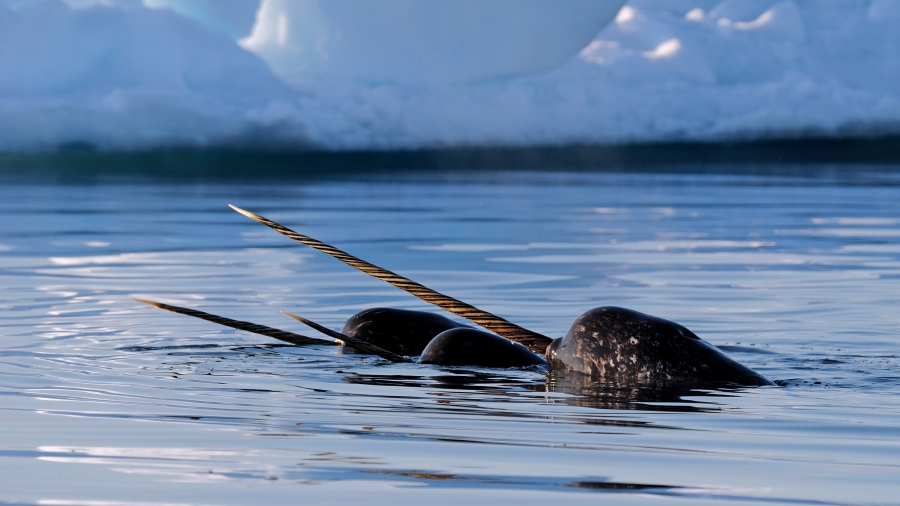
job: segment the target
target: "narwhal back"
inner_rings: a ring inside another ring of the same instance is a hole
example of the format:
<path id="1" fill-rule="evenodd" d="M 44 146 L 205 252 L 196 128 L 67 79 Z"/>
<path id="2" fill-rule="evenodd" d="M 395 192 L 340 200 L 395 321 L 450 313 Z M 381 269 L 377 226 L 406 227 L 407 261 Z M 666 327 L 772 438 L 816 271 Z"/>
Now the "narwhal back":
<path id="1" fill-rule="evenodd" d="M 365 341 L 402 356 L 412 356 L 419 355 L 433 338 L 446 330 L 465 326 L 440 315 L 426 312 L 387 308 L 372 308 L 360 312 L 350 317 L 342 328 L 341 333 Z"/>

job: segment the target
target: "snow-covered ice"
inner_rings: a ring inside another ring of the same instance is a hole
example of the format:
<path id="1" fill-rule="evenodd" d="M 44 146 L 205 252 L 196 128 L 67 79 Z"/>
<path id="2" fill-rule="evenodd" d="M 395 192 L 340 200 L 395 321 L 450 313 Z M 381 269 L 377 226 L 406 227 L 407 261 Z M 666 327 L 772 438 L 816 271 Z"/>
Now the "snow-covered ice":
<path id="1" fill-rule="evenodd" d="M 267 0 L 257 16 L 258 0 L 0 0 L 0 151 L 46 151 L 71 142 L 91 143 L 102 149 L 143 149 L 172 146 L 238 146 L 317 147 L 332 149 L 410 148 L 468 145 L 514 145 L 739 139 L 831 135 L 900 134 L 900 0 L 631 0 L 595 38 L 589 34 L 603 24 L 602 13 L 586 14 L 575 0 L 554 19 L 541 13 L 542 5 L 560 5 L 552 0 L 471 0 L 471 6 L 505 6 L 510 19 L 483 7 L 488 28 L 441 12 L 440 23 L 424 25 L 428 5 L 438 13 L 445 0 L 417 1 L 416 34 L 433 34 L 433 47 L 415 57 L 381 50 L 400 38 L 396 14 L 350 16 L 335 3 L 325 22 L 299 22 L 291 9 L 322 4 L 313 0 Z M 485 51 L 476 59 L 456 48 L 431 61 L 421 54 L 439 54 L 449 40 L 485 42 L 484 33 L 491 33 L 503 51 Z M 413 0 L 320 0 L 391 5 Z M 522 36 L 538 19 L 554 30 L 533 28 L 533 40 Z"/>

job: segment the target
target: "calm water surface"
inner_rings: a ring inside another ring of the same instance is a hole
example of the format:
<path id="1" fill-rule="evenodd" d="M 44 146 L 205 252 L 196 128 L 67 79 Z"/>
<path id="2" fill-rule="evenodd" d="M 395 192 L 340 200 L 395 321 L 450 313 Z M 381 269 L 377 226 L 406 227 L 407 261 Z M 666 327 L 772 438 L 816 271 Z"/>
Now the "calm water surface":
<path id="1" fill-rule="evenodd" d="M 845 167 L 755 173 L 649 173 L 413 172 L 262 182 L 99 177 L 76 183 L 5 181 L 0 186 L 0 503 L 80 505 L 305 503 L 446 504 L 504 502 L 527 504 L 900 504 L 900 169 Z M 309 334 L 278 311 L 293 311 L 336 329 L 357 310 L 377 306 L 440 311 L 228 210 L 226 203 L 240 205 L 546 335 L 561 336 L 580 313 L 600 305 L 619 305 L 677 321 L 781 386 L 723 391 L 659 392 L 590 384 L 576 375 L 394 364 L 325 346 L 295 347 L 136 304 L 129 296 L 154 299 Z"/>

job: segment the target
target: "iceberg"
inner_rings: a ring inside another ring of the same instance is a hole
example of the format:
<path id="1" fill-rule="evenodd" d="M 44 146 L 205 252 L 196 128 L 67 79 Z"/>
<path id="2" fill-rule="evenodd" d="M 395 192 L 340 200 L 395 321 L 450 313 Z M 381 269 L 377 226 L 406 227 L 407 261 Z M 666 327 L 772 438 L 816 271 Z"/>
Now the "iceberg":
<path id="1" fill-rule="evenodd" d="M 102 7 L 72 8 L 58 1 L 33 2 L 14 11 L 0 6 L 0 151 L 48 151 L 69 143 L 87 143 L 103 149 L 139 149 L 175 145 L 202 146 L 221 142 L 225 139 L 248 136 L 246 111 L 266 105 L 291 91 L 269 71 L 264 61 L 238 47 L 231 38 L 209 32 L 200 25 L 173 12 L 139 7 Z"/>
<path id="2" fill-rule="evenodd" d="M 366 82 L 435 83 L 459 82 L 544 71 L 563 64 L 589 43 L 598 32 L 611 21 L 625 0 L 263 0 L 252 35 L 241 42 L 242 46 L 264 58 L 279 77 L 289 82 L 299 82 L 318 77 L 355 79 Z"/>
<path id="3" fill-rule="evenodd" d="M 253 29 L 260 4 L 260 0 L 143 0 L 143 5 L 150 8 L 163 9 L 171 9 L 179 14 L 194 20 L 213 32 L 219 32 L 235 39 L 243 38 L 249 35 Z"/>
<path id="4" fill-rule="evenodd" d="M 292 0 L 0 0 L 0 152 L 46 152 L 71 143 L 89 144 L 101 150 L 140 150 L 171 147 L 263 147 L 340 150 L 478 146 L 514 146 L 673 141 L 704 141 L 898 134 L 900 125 L 900 1 L 889 0 L 631 0 L 617 11 L 616 2 L 527 0 Z M 386 8 L 382 15 L 349 7 L 359 2 Z M 441 10 L 451 4 L 469 6 L 461 11 Z"/>

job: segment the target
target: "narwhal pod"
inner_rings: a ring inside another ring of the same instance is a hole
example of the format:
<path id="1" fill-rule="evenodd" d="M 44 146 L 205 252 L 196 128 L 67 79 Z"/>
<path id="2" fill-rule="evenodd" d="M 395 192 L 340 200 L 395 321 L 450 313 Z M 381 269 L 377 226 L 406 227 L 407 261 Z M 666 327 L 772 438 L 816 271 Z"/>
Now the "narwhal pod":
<path id="1" fill-rule="evenodd" d="M 351 317 L 341 332 L 401 355 L 420 355 L 418 363 L 438 365 L 501 368 L 535 367 L 583 373 L 603 383 L 620 385 L 690 381 L 698 385 L 771 385 L 769 381 L 754 371 L 733 360 L 686 328 L 676 323 L 627 309 L 615 307 L 600 307 L 584 313 L 572 325 L 565 337 L 555 340 L 547 347 L 546 359 L 520 344 L 495 334 L 467 327 L 439 315 L 424 312 L 382 308 L 365 310 Z"/>
<path id="2" fill-rule="evenodd" d="M 634 311 L 615 307 L 600 307 L 578 317 L 564 338 L 554 339 L 527 329 L 459 300 L 432 290 L 414 281 L 365 261 L 346 252 L 243 209 L 231 206 L 236 211 L 290 238 L 313 248 L 492 332 L 482 332 L 430 313 L 390 309 L 372 309 L 353 315 L 339 333 L 296 315 L 283 313 L 325 334 L 393 362 L 412 362 L 411 356 L 421 354 L 418 362 L 441 365 L 494 367 L 501 368 L 512 367 L 547 366 L 557 371 L 575 371 L 596 379 L 598 383 L 624 385 L 671 382 L 701 386 L 756 386 L 773 384 L 759 374 L 731 359 L 681 325 Z M 151 301 L 134 299 L 159 308 L 271 337 L 297 345 L 333 343 L 269 327 Z"/>
<path id="3" fill-rule="evenodd" d="M 677 380 L 687 380 L 713 385 L 732 385 L 752 386 L 773 385 L 766 378 L 733 360 L 686 328 L 676 323 L 620 307 L 600 307 L 584 313 L 572 325 L 565 337 L 552 341 L 546 352 L 548 362 L 554 370 L 574 370 L 609 383 L 655 382 Z"/>

